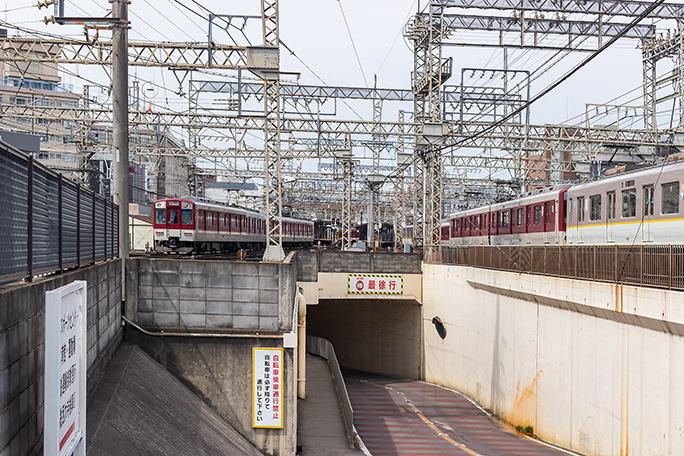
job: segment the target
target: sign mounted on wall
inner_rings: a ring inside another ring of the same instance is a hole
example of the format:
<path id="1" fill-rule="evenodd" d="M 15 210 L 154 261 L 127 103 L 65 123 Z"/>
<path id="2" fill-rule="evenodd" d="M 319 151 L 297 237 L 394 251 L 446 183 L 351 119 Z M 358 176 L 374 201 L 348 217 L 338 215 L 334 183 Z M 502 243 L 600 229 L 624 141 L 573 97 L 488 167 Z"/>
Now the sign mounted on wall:
<path id="1" fill-rule="evenodd" d="M 261 348 L 253 347 L 253 428 L 274 428 L 279 429 L 283 428 L 283 394 L 282 390 L 284 370 L 283 361 L 283 348 Z"/>
<path id="2" fill-rule="evenodd" d="M 44 397 L 44 454 L 64 456 L 69 455 L 85 456 L 86 409 L 87 333 L 87 281 L 76 281 L 70 284 L 45 293 L 45 364 Z"/>
<path id="3" fill-rule="evenodd" d="M 399 295 L 403 294 L 403 276 L 399 275 L 373 274 L 348 274 L 348 294 L 378 294 Z"/>

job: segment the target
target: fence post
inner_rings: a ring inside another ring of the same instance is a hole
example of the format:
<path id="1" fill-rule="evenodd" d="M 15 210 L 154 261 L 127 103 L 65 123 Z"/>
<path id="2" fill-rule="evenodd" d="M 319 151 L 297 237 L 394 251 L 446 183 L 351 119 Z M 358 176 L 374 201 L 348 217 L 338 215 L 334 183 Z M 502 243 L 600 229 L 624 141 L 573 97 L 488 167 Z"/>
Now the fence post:
<path id="1" fill-rule="evenodd" d="M 63 176 L 60 172 L 58 182 L 58 243 L 59 265 L 60 271 L 64 271 L 63 252 Z"/>
<path id="2" fill-rule="evenodd" d="M 597 279 L 597 272 L 598 268 L 597 259 L 597 246 L 592 246 L 593 256 L 593 280 L 596 281 Z"/>
<path id="3" fill-rule="evenodd" d="M 616 245 L 614 247 L 615 251 L 614 260 L 615 258 L 614 264 L 615 262 L 614 270 L 614 274 L 615 282 L 617 285 L 619 279 L 618 272 L 619 261 L 618 260 L 618 246 Z"/>
<path id="4" fill-rule="evenodd" d="M 668 247 L 669 257 L 669 262 L 668 260 L 669 266 L 669 276 L 668 274 L 669 280 L 669 287 L 670 291 L 672 289 L 673 279 L 672 277 L 673 273 L 673 247 L 671 243 Z"/>
<path id="5" fill-rule="evenodd" d="M 106 199 L 103 200 L 104 223 L 104 227 L 102 235 L 103 237 L 104 243 L 103 241 L 104 247 L 104 254 L 105 260 L 109 259 L 109 257 L 107 247 L 107 223 L 108 203 Z"/>
<path id="6" fill-rule="evenodd" d="M 28 164 L 28 199 L 27 203 L 28 207 L 28 223 L 27 228 L 28 228 L 27 251 L 27 258 L 28 280 L 32 282 L 33 276 L 33 256 L 34 226 L 33 202 L 34 192 L 34 157 L 31 153 Z"/>
<path id="7" fill-rule="evenodd" d="M 644 281 L 644 246 L 642 243 L 640 246 L 640 283 L 643 287 Z"/>

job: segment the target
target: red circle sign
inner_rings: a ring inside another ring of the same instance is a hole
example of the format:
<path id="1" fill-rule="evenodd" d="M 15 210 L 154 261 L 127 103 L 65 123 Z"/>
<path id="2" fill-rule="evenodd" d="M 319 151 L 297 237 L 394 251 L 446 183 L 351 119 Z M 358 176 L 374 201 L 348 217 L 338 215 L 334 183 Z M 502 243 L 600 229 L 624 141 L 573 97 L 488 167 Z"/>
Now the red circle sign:
<path id="1" fill-rule="evenodd" d="M 358 291 L 361 291 L 363 289 L 364 285 L 362 280 L 358 280 L 356 284 L 356 287 Z"/>

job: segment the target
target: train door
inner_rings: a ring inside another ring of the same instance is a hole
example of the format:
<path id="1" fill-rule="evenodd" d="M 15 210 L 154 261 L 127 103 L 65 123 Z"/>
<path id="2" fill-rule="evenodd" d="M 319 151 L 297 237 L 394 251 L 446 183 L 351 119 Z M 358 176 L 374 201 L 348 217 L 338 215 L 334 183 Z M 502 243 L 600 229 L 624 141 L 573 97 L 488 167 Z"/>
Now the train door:
<path id="1" fill-rule="evenodd" d="M 586 201 L 584 196 L 577 197 L 577 226 L 575 231 L 576 235 L 576 239 L 575 240 L 577 244 L 584 244 L 584 224 L 586 216 Z"/>
<path id="2" fill-rule="evenodd" d="M 543 218 L 543 226 L 544 234 L 543 238 L 544 240 L 544 244 L 550 243 L 553 238 L 553 231 L 554 224 L 553 217 L 554 213 L 553 209 L 553 201 L 544 202 L 542 218 Z"/>
<path id="3" fill-rule="evenodd" d="M 641 229 L 642 233 L 642 242 L 653 242 L 652 233 L 652 229 L 650 221 L 652 220 L 654 212 L 654 185 L 647 185 L 643 187 L 643 198 L 644 205 L 643 220 Z"/>
<path id="4" fill-rule="evenodd" d="M 606 193 L 608 202 L 607 206 L 606 229 L 606 243 L 614 243 L 615 241 L 614 230 L 616 214 L 616 191 L 611 191 Z"/>

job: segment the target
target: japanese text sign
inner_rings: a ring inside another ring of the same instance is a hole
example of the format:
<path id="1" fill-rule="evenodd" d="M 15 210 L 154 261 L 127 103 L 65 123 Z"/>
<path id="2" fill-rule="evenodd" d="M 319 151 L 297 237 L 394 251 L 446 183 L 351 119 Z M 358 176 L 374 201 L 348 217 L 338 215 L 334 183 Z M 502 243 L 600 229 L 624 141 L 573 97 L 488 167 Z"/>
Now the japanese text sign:
<path id="1" fill-rule="evenodd" d="M 253 428 L 283 428 L 282 378 L 284 374 L 283 357 L 283 348 L 259 348 L 253 347 Z"/>
<path id="2" fill-rule="evenodd" d="M 87 329 L 86 310 L 87 281 L 77 281 L 58 289 L 46 292 L 45 307 L 45 369 L 44 392 L 44 453 L 52 455 L 72 455 L 85 456 L 86 382 L 87 361 L 86 342 Z"/>
<path id="3" fill-rule="evenodd" d="M 399 295 L 403 294 L 403 276 L 399 275 L 367 274 L 348 274 L 348 294 L 382 294 Z"/>

